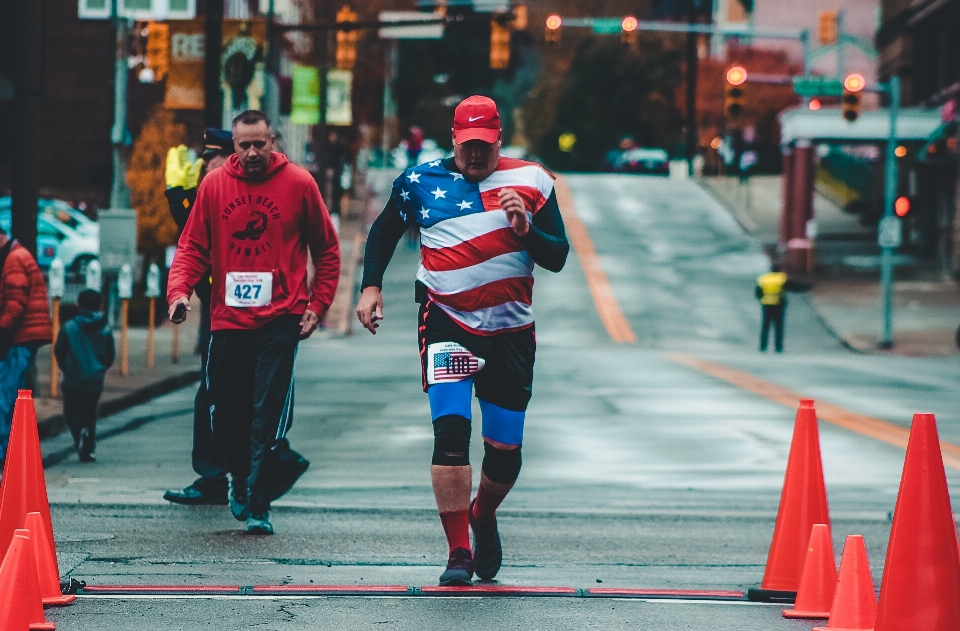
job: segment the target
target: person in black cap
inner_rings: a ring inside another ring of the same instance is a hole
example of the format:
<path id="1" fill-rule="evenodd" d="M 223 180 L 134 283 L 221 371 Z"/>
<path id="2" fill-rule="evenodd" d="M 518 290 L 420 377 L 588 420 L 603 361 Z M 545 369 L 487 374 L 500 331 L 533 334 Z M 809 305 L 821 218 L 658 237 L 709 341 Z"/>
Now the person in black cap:
<path id="1" fill-rule="evenodd" d="M 224 129 L 206 128 L 204 132 L 204 151 L 198 159 L 191 163 L 187 147 L 183 145 L 169 149 L 166 165 L 166 195 L 172 216 L 178 227 L 178 231 L 182 232 L 195 202 L 200 179 L 207 173 L 223 165 L 234 152 L 232 133 Z M 182 489 L 165 491 L 164 499 L 174 503 L 188 505 L 227 505 L 227 470 L 214 440 L 210 422 L 209 401 L 205 381 L 201 379 L 195 400 L 192 465 L 199 477 L 190 485 Z M 194 288 L 201 303 L 201 312 L 198 345 L 204 375 L 210 334 L 210 280 L 209 275 Z"/>

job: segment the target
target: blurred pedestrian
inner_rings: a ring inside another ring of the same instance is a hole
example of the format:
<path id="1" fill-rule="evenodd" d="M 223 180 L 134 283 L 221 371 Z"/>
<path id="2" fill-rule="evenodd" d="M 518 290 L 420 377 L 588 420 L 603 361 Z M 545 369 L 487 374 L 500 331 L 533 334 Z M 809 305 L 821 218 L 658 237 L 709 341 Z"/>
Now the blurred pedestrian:
<path id="1" fill-rule="evenodd" d="M 419 126 L 414 125 L 410 127 L 407 142 L 407 167 L 413 167 L 418 164 L 420 155 L 422 151 L 424 139 L 424 134 L 422 130 Z"/>
<path id="2" fill-rule="evenodd" d="M 57 361 L 63 374 L 62 389 L 64 419 L 71 432 L 80 462 L 95 462 L 95 453 L 97 409 L 104 387 L 105 374 L 115 361 L 115 349 L 113 333 L 102 310 L 102 294 L 95 290 L 87 289 L 79 293 L 77 301 L 79 313 L 62 326 L 54 350 Z"/>
<path id="3" fill-rule="evenodd" d="M 201 379 L 195 399 L 193 431 L 192 466 L 199 477 L 190 485 L 182 489 L 169 490 L 164 493 L 164 500 L 185 505 L 226 505 L 228 489 L 227 470 L 221 451 L 215 443 L 210 418 L 210 403 L 205 380 Z M 167 188 L 165 192 L 172 215 L 181 235 L 194 206 L 199 183 L 205 175 L 222 166 L 234 152 L 232 133 L 226 129 L 206 128 L 204 132 L 204 151 L 197 161 L 190 162 L 187 147 L 183 145 L 173 148 L 168 153 L 165 174 Z M 209 270 L 194 288 L 201 305 L 197 347 L 201 361 L 201 371 L 205 374 L 210 336 L 210 306 L 211 278 Z"/>
<path id="4" fill-rule="evenodd" d="M 770 329 L 773 328 L 774 334 L 774 345 L 776 353 L 782 353 L 783 349 L 784 326 L 786 303 L 786 296 L 789 280 L 787 274 L 781 271 L 780 266 L 775 263 L 771 267 L 771 271 L 758 276 L 755 289 L 755 295 L 761 306 L 762 321 L 761 326 L 759 351 L 766 352 L 768 345 Z"/>
<path id="5" fill-rule="evenodd" d="M 17 391 L 25 387 L 25 377 L 38 348 L 52 341 L 51 320 L 45 282 L 33 255 L 17 241 L 10 238 L 4 229 L 0 227 L 0 460 L 5 459 Z"/>
<path id="6" fill-rule="evenodd" d="M 435 438 L 431 474 L 439 514 L 449 547 L 448 563 L 438 582 L 442 585 L 469 585 L 475 570 L 480 579 L 491 580 L 501 568 L 502 552 L 495 512 L 519 477 L 525 413 L 531 396 L 536 343 L 531 305 L 534 264 L 557 273 L 563 268 L 569 248 L 551 175 L 537 164 L 500 156 L 502 133 L 496 103 L 487 97 L 471 96 L 455 109 L 453 132 L 454 157 L 406 169 L 395 181 L 390 199 L 371 228 L 365 253 L 362 292 L 356 313 L 363 326 L 375 334 L 383 315 L 382 278 L 397 244 L 410 225 L 420 225 L 422 263 L 416 278 L 416 299 L 420 303 L 419 336 L 423 388 L 428 395 Z M 473 388 L 480 403 L 484 449 L 480 483 L 476 498 L 471 502 L 472 476 L 469 455 Z M 475 557 L 469 539 L 469 529 L 474 531 Z"/>
<path id="7" fill-rule="evenodd" d="M 274 135 L 266 115 L 253 109 L 235 117 L 232 130 L 236 153 L 204 179 L 180 240 L 168 280 L 167 294 L 170 320 L 178 324 L 185 320 L 193 287 L 212 269 L 211 334 L 205 378 L 212 404 L 211 420 L 216 443 L 223 447 L 233 486 L 229 495 L 230 512 L 252 533 L 271 534 L 274 529 L 269 517 L 275 459 L 271 454 L 282 443 L 292 418 L 294 360 L 299 341 L 310 337 L 332 302 L 339 277 L 339 244 L 330 216 L 311 174 L 274 150 Z M 315 269 L 311 288 L 307 283 L 308 250 Z"/>

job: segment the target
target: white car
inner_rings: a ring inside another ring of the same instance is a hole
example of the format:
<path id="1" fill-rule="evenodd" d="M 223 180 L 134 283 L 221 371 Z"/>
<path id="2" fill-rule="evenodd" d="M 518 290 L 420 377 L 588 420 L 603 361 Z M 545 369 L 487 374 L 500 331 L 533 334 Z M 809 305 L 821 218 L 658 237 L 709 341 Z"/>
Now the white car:
<path id="1" fill-rule="evenodd" d="M 87 265 L 99 256 L 99 230 L 94 234 L 82 234 L 44 213 L 37 216 L 37 261 L 40 269 L 47 269 L 53 259 L 59 257 L 67 270 L 81 275 L 85 274 Z M 0 226 L 9 233 L 11 226 L 11 210 L 0 207 Z"/>

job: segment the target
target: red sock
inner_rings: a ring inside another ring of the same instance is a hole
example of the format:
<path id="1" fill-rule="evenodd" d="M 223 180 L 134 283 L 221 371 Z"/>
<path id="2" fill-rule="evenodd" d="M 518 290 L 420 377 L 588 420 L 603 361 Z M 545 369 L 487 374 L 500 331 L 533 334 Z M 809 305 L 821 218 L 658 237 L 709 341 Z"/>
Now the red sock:
<path id="1" fill-rule="evenodd" d="M 478 520 L 487 521 L 494 519 L 496 510 L 505 498 L 506 495 L 497 494 L 487 489 L 481 484 L 478 489 L 477 496 L 473 506 L 473 517 Z"/>
<path id="2" fill-rule="evenodd" d="M 468 510 L 461 510 L 459 511 L 454 511 L 439 513 L 443 528 L 448 541 L 450 552 L 457 548 L 464 548 L 471 549 L 469 534 Z"/>

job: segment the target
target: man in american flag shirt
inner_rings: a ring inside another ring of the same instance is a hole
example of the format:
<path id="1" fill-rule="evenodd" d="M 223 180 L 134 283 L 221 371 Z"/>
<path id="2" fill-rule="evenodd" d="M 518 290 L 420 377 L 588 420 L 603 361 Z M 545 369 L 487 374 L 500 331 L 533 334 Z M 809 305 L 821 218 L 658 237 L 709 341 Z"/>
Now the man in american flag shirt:
<path id="1" fill-rule="evenodd" d="M 435 498 L 449 546 L 448 564 L 440 579 L 440 585 L 469 585 L 475 572 L 480 579 L 491 580 L 501 568 L 502 552 L 495 512 L 519 476 L 525 411 L 531 396 L 536 343 L 531 305 L 534 263 L 556 273 L 563 268 L 569 248 L 553 186 L 553 176 L 538 164 L 500 156 L 502 134 L 496 104 L 487 97 L 472 96 L 460 103 L 455 112 L 453 130 L 454 157 L 409 168 L 394 181 L 391 197 L 370 231 L 365 254 L 362 293 L 356 313 L 363 326 L 375 334 L 383 315 L 382 278 L 398 241 L 409 227 L 419 225 L 421 238 L 421 263 L 416 282 L 416 300 L 421 304 L 418 329 L 423 385 L 429 397 L 435 438 L 431 472 Z M 484 445 L 481 480 L 476 498 L 471 501 L 472 475 L 468 453 L 471 431 L 471 398 L 474 388 L 481 408 Z M 471 527 L 474 533 L 474 550 L 468 534 Z"/>

